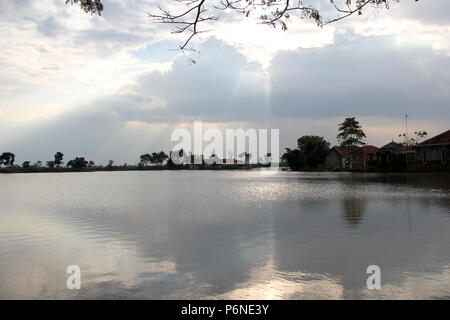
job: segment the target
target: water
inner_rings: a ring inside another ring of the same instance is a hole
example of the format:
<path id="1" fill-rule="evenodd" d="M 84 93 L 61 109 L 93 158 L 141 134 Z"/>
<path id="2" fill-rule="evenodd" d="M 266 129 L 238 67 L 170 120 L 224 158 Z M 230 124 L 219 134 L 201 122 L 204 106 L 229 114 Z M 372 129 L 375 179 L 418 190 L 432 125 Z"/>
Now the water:
<path id="1" fill-rule="evenodd" d="M 84 299 L 88 298 L 203 299 L 305 299 L 450 298 L 450 176 L 439 174 L 396 175 L 376 174 L 267 172 L 253 171 L 168 171 L 17 174 L 0 176 L 0 299 Z M 77 264 L 81 269 L 81 290 L 67 290 L 66 285 L 66 267 Z M 381 290 L 369 290 L 366 286 L 366 267 L 377 264 L 381 269 Z"/>

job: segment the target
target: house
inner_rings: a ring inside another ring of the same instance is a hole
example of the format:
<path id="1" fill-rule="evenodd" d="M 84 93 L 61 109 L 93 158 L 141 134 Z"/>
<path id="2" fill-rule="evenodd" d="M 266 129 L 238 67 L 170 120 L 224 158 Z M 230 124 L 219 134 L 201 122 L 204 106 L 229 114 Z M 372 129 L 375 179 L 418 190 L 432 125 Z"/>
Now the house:
<path id="1" fill-rule="evenodd" d="M 377 168 L 381 170 L 394 171 L 405 171 L 407 168 L 407 158 L 408 148 L 402 144 L 393 141 L 381 147 L 377 152 Z"/>
<path id="2" fill-rule="evenodd" d="M 376 153 L 378 149 L 377 147 L 371 145 L 367 145 L 362 147 L 342 147 L 336 146 L 331 149 L 325 161 L 324 166 L 326 169 L 333 170 L 339 169 L 342 170 L 370 170 L 375 169 L 376 165 Z"/>
<path id="3" fill-rule="evenodd" d="M 416 170 L 450 170 L 450 130 L 448 130 L 440 134 L 424 141 L 421 143 L 415 146 Z"/>

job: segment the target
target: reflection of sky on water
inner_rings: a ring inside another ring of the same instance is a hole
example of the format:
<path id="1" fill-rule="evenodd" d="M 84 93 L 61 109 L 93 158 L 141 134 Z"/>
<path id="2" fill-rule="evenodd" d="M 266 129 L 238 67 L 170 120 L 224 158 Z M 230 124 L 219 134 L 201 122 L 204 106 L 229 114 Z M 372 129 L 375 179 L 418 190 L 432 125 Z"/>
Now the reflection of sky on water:
<path id="1" fill-rule="evenodd" d="M 259 172 L 188 172 L 129 172 L 66 174 L 43 174 L 2 176 L 9 186 L 0 196 L 2 207 L 0 214 L 0 298 L 219 298 L 242 299 L 436 298 L 450 296 L 449 281 L 450 224 L 449 177 L 436 175 L 314 174 L 282 173 L 262 176 Z M 71 264 L 80 265 L 82 272 L 82 290 L 74 293 L 65 289 L 65 268 Z M 365 290 L 366 269 L 369 264 L 378 264 L 382 271 L 382 291 Z"/>

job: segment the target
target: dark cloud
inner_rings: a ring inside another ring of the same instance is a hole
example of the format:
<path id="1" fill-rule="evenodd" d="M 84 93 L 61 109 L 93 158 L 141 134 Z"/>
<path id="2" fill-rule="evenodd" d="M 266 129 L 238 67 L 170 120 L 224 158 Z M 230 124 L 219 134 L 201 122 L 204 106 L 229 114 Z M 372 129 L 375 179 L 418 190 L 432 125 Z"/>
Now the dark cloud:
<path id="1" fill-rule="evenodd" d="M 450 117 L 448 105 L 450 98 L 450 75 L 447 71 L 450 67 L 450 58 L 444 53 L 424 47 L 397 47 L 394 39 L 387 37 L 378 38 L 360 38 L 323 48 L 309 49 L 300 49 L 294 52 L 283 52 L 276 56 L 270 70 L 272 85 L 272 105 L 276 106 L 278 116 L 304 116 L 308 117 L 341 116 L 350 114 L 374 116 L 390 116 L 410 112 L 422 117 L 433 118 Z"/>
<path id="2" fill-rule="evenodd" d="M 276 55 L 269 70 L 265 74 L 260 65 L 249 62 L 233 48 L 215 40 L 210 40 L 201 47 L 201 55 L 196 65 L 189 65 L 183 56 L 176 60 L 171 71 L 165 73 L 151 72 L 138 79 L 135 84 L 126 88 L 134 95 L 112 97 L 100 103 L 103 108 L 111 108 L 127 119 L 153 122 L 165 117 L 165 121 L 175 121 L 177 116 L 196 117 L 209 121 L 246 121 L 261 120 L 273 117 L 336 117 L 354 114 L 361 116 L 392 116 L 409 112 L 421 117 L 434 118 L 449 117 L 450 85 L 450 75 L 447 71 L 450 67 L 450 57 L 441 52 L 424 47 L 397 47 L 391 37 L 374 38 L 342 39 L 335 45 L 321 48 L 282 52 Z M 155 97 L 167 103 L 164 108 L 145 108 Z"/>
<path id="3" fill-rule="evenodd" d="M 395 13 L 398 18 L 402 18 L 413 19 L 427 24 L 446 25 L 450 25 L 450 9 L 449 4 L 447 0 L 419 1 L 408 1 L 402 0 L 396 7 Z"/>

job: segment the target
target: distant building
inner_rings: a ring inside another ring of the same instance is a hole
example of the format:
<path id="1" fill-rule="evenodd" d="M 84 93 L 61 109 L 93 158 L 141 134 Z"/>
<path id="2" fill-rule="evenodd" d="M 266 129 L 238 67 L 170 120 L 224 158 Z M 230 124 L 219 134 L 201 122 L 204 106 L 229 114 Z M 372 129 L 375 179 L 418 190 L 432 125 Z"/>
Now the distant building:
<path id="1" fill-rule="evenodd" d="M 381 170 L 392 171 L 405 171 L 407 168 L 407 156 L 408 148 L 401 144 L 393 141 L 381 147 L 377 152 L 377 168 Z"/>
<path id="2" fill-rule="evenodd" d="M 415 147 L 416 170 L 450 170 L 450 130 L 449 130 L 422 142 Z"/>
<path id="3" fill-rule="evenodd" d="M 372 170 L 376 168 L 376 153 L 378 149 L 377 147 L 371 145 L 367 145 L 362 147 L 342 147 L 336 146 L 331 149 L 325 161 L 324 165 L 326 169 L 333 170 Z"/>
<path id="4" fill-rule="evenodd" d="M 237 160 L 235 159 L 223 159 L 223 164 L 230 165 L 232 165 L 237 164 Z"/>

